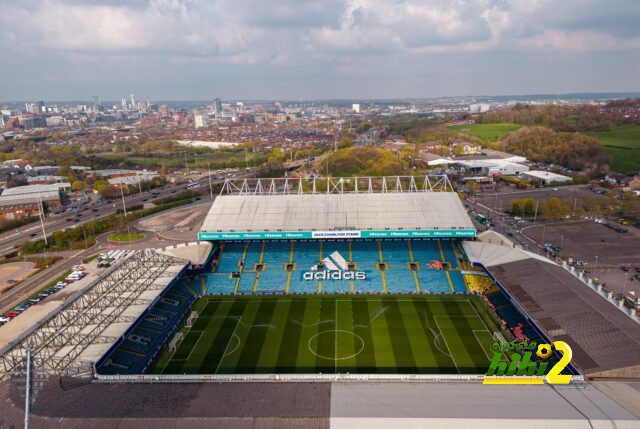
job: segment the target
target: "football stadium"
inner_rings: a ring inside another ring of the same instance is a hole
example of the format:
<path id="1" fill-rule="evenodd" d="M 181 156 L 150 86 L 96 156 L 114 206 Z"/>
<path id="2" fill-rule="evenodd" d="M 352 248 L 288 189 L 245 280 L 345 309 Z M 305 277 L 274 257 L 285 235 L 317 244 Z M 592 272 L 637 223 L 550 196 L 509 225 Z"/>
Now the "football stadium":
<path id="1" fill-rule="evenodd" d="M 358 383 L 404 382 L 439 382 L 450 401 L 474 419 L 489 400 L 511 395 L 505 390 L 477 390 L 494 357 L 495 343 L 551 343 L 560 339 L 572 345 L 574 359 L 562 370 L 577 382 L 593 379 L 640 378 L 640 322 L 569 268 L 500 241 L 489 231 L 480 235 L 445 175 L 432 177 L 346 178 L 307 181 L 283 179 L 246 179 L 241 183 L 227 181 L 205 217 L 196 242 L 132 252 L 26 330 L 0 348 L 0 371 L 4 377 L 19 371 L 29 351 L 42 374 L 87 382 L 87 398 L 66 393 L 79 415 L 94 416 L 90 411 L 106 394 L 117 391 L 120 399 L 108 400 L 109 407 L 128 407 L 152 390 L 157 394 L 156 411 L 174 416 L 207 416 L 217 408 L 192 410 L 167 404 L 188 402 L 183 393 L 195 382 L 208 395 L 229 395 L 231 402 L 257 394 L 309 397 L 305 416 L 263 403 L 269 411 L 244 408 L 239 414 L 285 417 L 308 423 L 335 413 L 343 415 L 375 413 L 376 403 L 389 395 L 382 387 L 358 408 L 334 405 L 337 396 L 347 405 L 350 397 L 344 386 L 358 390 Z M 524 397 L 540 401 L 542 390 L 516 391 Z M 425 383 L 415 395 L 433 394 L 438 388 Z M 42 397 L 62 395 L 57 385 L 45 388 Z M 513 350 L 503 350 L 500 362 L 510 363 Z M 575 413 L 573 398 L 562 412 Z M 205 387 L 210 380 L 229 387 Z M 456 400 L 466 390 L 478 393 Z M 177 394 L 176 383 L 183 383 L 186 389 Z M 550 357 L 550 369 L 562 356 Z M 130 418 L 146 417 L 130 411 Z M 625 419 L 612 412 L 610 419 Z M 589 397 L 593 403 L 606 399 Z M 48 409 L 47 416 L 60 415 Z"/>
<path id="2" fill-rule="evenodd" d="M 201 267 L 177 277 L 171 292 L 158 302 L 123 341 L 103 356 L 96 366 L 98 374 L 424 374 L 481 374 L 487 371 L 491 356 L 491 344 L 502 335 L 499 318 L 491 317 L 486 301 L 469 291 L 465 278 L 477 281 L 482 275 L 466 259 L 461 239 L 477 234 L 457 194 L 446 190 L 446 177 L 434 191 L 417 192 L 420 185 L 397 181 L 397 192 L 369 192 L 368 182 L 364 192 L 317 192 L 305 193 L 302 184 L 298 193 L 288 193 L 291 184 L 274 182 L 271 193 L 241 192 L 218 196 L 205 219 L 198 237 L 213 244 L 209 259 Z M 511 308 L 504 311 L 522 339 L 525 327 Z M 155 349 L 149 346 L 158 330 L 162 332 L 158 345 L 171 341 L 170 347 Z M 528 339 L 540 337 L 528 325 Z M 407 186 L 416 192 L 401 192 Z M 159 329 L 169 325 L 169 334 Z"/>

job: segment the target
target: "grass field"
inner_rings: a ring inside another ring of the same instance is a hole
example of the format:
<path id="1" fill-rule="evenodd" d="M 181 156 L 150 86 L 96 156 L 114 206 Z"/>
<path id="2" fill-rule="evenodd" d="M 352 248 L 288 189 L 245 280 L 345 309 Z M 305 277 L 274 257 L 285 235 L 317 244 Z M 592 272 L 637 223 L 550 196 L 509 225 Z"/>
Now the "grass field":
<path id="1" fill-rule="evenodd" d="M 118 242 L 127 242 L 138 241 L 144 239 L 145 235 L 142 233 L 119 233 L 109 236 L 109 240 L 111 241 Z"/>
<path id="2" fill-rule="evenodd" d="M 211 296 L 200 299 L 193 307 L 200 315 L 191 327 L 183 327 L 184 338 L 175 351 L 164 351 L 149 372 L 171 374 L 338 373 L 484 373 L 490 361 L 492 337 L 495 327 L 484 311 L 480 299 L 474 296 L 441 295 L 415 296 L 359 296 L 355 295 L 315 296 Z"/>
<path id="3" fill-rule="evenodd" d="M 522 124 L 502 123 L 495 124 L 473 124 L 457 125 L 448 127 L 451 131 L 458 132 L 478 137 L 488 142 L 496 140 L 522 127 Z"/>
<path id="4" fill-rule="evenodd" d="M 628 174 L 634 173 L 640 171 L 640 125 L 635 125 L 630 124 L 611 127 L 608 131 L 598 132 L 589 132 L 584 134 L 597 138 L 605 147 L 605 151 L 612 159 L 612 169 L 618 172 Z"/>

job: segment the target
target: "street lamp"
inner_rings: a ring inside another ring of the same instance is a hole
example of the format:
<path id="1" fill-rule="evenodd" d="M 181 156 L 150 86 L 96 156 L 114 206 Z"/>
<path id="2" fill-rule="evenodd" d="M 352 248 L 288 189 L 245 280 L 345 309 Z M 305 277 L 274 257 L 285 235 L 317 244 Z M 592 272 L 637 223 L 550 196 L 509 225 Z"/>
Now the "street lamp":
<path id="1" fill-rule="evenodd" d="M 126 207 L 124 196 L 122 183 L 121 182 L 120 187 L 122 200 L 123 206 L 124 215 L 125 217 L 127 216 L 127 212 Z"/>
<path id="2" fill-rule="evenodd" d="M 207 163 L 208 167 L 208 177 L 210 189 L 210 196 L 213 201 L 212 183 L 211 178 L 210 163 Z"/>
<path id="3" fill-rule="evenodd" d="M 45 245 L 48 245 L 47 236 L 45 230 L 43 219 L 44 214 L 44 210 L 42 201 L 39 195 L 38 194 L 37 199 L 37 200 L 39 204 L 39 209 L 41 225 L 42 230 L 45 243 Z"/>

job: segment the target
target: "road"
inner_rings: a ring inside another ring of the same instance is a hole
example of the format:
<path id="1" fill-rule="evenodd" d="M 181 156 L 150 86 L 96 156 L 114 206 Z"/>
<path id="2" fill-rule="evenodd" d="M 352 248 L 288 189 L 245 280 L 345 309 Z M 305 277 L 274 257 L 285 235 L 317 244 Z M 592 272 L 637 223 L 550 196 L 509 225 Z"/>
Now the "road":
<path id="1" fill-rule="evenodd" d="M 95 201 L 80 205 L 78 213 L 73 213 L 69 210 L 62 213 L 49 216 L 44 219 L 44 229 L 48 237 L 57 230 L 80 225 L 86 222 L 110 215 L 123 207 L 121 198 L 98 206 Z M 23 242 L 30 240 L 38 240 L 43 238 L 43 228 L 41 222 L 39 221 L 0 234 L 0 255 L 6 254 L 14 250 Z M 187 184 L 177 184 L 151 190 L 125 197 L 125 206 L 129 207 L 169 197 L 187 189 Z M 253 169 L 247 169 L 234 173 L 233 179 L 240 179 L 253 176 Z M 209 176 L 205 175 L 196 180 L 202 187 L 209 187 Z M 215 184 L 223 183 L 224 179 L 217 178 L 210 183 Z"/>
<path id="2" fill-rule="evenodd" d="M 479 231 L 490 229 L 508 237 L 509 239 L 522 246 L 527 250 L 538 252 L 539 246 L 530 238 L 521 232 L 522 228 L 532 224 L 531 222 L 523 221 L 520 223 L 507 214 L 498 212 L 474 199 L 471 199 L 464 202 L 472 210 L 468 213 Z M 479 213 L 485 215 L 487 219 L 487 225 L 482 225 L 478 223 L 475 216 Z"/>

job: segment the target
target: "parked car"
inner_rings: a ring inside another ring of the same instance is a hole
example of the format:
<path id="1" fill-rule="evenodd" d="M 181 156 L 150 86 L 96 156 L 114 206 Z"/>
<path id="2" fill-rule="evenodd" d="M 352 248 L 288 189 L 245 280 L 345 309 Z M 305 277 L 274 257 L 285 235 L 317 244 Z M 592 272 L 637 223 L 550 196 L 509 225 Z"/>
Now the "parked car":
<path id="1" fill-rule="evenodd" d="M 18 313 L 10 312 L 12 311 L 7 311 L 2 315 L 11 319 L 17 317 Z"/>
<path id="2" fill-rule="evenodd" d="M 5 282 L 9 284 L 13 284 L 18 283 L 15 281 L 17 280 L 9 279 Z"/>
<path id="3" fill-rule="evenodd" d="M 0 322 L 5 323 L 11 320 L 12 319 L 6 316 L 0 316 Z"/>
<path id="4" fill-rule="evenodd" d="M 629 265 L 622 265 L 621 268 L 622 271 L 627 272 L 628 272 L 630 268 Z"/>

